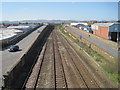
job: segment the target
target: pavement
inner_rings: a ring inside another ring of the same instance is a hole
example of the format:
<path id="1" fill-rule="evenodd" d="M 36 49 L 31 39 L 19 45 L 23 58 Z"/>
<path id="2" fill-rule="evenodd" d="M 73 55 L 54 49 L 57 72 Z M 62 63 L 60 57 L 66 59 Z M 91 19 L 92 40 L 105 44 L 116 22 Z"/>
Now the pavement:
<path id="1" fill-rule="evenodd" d="M 90 36 L 82 31 L 79 31 L 69 26 L 66 27 L 66 28 L 72 31 L 81 36 L 83 37 L 81 38 L 84 38 L 89 41 L 91 42 L 105 51 L 114 57 L 118 58 L 118 55 L 117 44 L 115 45 L 111 45 L 113 44 L 106 43 L 102 40 L 98 38 L 92 37 L 93 36 L 88 37 Z"/>
<path id="2" fill-rule="evenodd" d="M 40 34 L 41 33 L 36 32 L 38 31 L 36 30 L 34 31 L 23 39 L 16 44 L 17 45 L 18 45 L 21 50 L 16 52 L 10 52 L 6 49 L 2 51 L 0 51 L 1 54 L 2 52 L 2 74 L 3 74 L 15 65 L 16 62 L 17 64 L 17 60 L 18 62 L 21 57 L 22 55 L 23 57 L 23 55 L 31 46 Z M 42 25 L 39 29 L 39 30 L 43 30 L 46 26 L 45 24 L 43 27 Z"/>

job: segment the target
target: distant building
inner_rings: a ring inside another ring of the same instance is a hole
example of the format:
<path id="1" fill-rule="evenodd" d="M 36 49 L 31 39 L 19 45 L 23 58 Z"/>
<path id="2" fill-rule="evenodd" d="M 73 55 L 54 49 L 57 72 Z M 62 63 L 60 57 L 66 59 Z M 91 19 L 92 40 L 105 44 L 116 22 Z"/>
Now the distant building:
<path id="1" fill-rule="evenodd" d="M 93 29 L 93 34 L 97 35 L 103 38 L 115 41 L 117 41 L 118 37 L 119 37 L 120 37 L 120 25 L 119 23 L 96 23 L 92 25 L 91 26 L 92 31 Z M 118 36 L 118 35 L 119 35 L 119 36 Z"/>
<path id="2" fill-rule="evenodd" d="M 84 25 L 83 30 L 89 30 L 92 29 L 88 26 L 85 26 Z"/>
<path id="3" fill-rule="evenodd" d="M 4 25 L 2 24 L 0 24 L 0 28 L 4 28 Z"/>
<path id="4" fill-rule="evenodd" d="M 12 29 L 4 28 L 0 28 L 0 40 L 7 40 L 17 36 L 18 34 L 22 34 L 24 32 L 22 30 Z"/>
<path id="5" fill-rule="evenodd" d="M 26 29 L 24 28 L 29 28 L 29 26 L 10 26 L 6 28 L 13 29 L 24 29 L 22 28 Z"/>
<path id="6" fill-rule="evenodd" d="M 81 24 L 77 24 L 79 25 L 74 26 L 80 29 L 81 29 L 86 25 Z"/>
<path id="7" fill-rule="evenodd" d="M 34 26 L 25 25 L 22 25 L 18 26 L 10 26 L 6 28 L 13 29 L 31 29 L 36 27 Z"/>
<path id="8" fill-rule="evenodd" d="M 75 22 L 73 23 L 72 23 L 69 25 L 75 26 L 79 24 L 82 24 L 87 26 L 88 24 L 87 23 Z"/>

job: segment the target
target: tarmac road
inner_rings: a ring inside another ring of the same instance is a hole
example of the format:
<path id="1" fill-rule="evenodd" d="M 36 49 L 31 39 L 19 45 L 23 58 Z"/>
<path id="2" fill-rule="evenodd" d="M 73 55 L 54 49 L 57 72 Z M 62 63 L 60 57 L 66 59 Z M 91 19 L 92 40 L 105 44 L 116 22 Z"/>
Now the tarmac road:
<path id="1" fill-rule="evenodd" d="M 32 44 L 32 42 L 33 44 L 35 40 L 36 40 L 40 33 L 36 32 L 38 31 L 36 30 L 34 31 L 26 37 L 16 44 L 17 45 L 18 45 L 21 50 L 16 52 L 10 52 L 6 49 L 3 51 L 0 51 L 1 52 L 2 52 L 2 74 L 3 74 L 7 71 L 12 67 L 14 66 L 14 65 L 17 61 L 18 60 L 19 60 L 22 55 L 27 51 Z M 44 25 L 40 27 L 39 30 L 43 30 L 46 26 L 47 25 Z"/>
<path id="2" fill-rule="evenodd" d="M 117 45 L 115 46 L 111 45 L 107 43 L 105 43 L 101 40 L 97 38 L 92 37 L 88 37 L 90 36 L 81 31 L 78 31 L 69 26 L 66 27 L 66 28 L 72 31 L 81 36 L 83 37 L 81 38 L 84 38 L 89 41 L 93 43 L 97 46 L 101 48 L 107 52 L 114 57 L 118 58 L 118 54 Z"/>

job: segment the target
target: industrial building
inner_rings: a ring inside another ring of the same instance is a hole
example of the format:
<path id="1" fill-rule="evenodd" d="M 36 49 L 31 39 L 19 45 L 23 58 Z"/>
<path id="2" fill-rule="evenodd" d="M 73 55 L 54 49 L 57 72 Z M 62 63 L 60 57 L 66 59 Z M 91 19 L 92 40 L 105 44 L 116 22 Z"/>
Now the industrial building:
<path id="1" fill-rule="evenodd" d="M 93 30 L 93 34 L 97 35 L 103 38 L 111 40 L 116 41 L 120 40 L 119 37 L 120 39 L 120 23 L 93 23 L 95 24 L 91 25 L 91 29 Z"/>
<path id="2" fill-rule="evenodd" d="M 25 25 L 22 25 L 18 26 L 10 26 L 6 28 L 13 29 L 31 29 L 35 28 L 35 26 Z"/>
<path id="3" fill-rule="evenodd" d="M 0 28 L 0 41 L 3 40 L 7 40 L 12 38 L 18 35 L 18 34 L 22 34 L 24 32 L 22 30 L 12 29 L 4 28 Z"/>

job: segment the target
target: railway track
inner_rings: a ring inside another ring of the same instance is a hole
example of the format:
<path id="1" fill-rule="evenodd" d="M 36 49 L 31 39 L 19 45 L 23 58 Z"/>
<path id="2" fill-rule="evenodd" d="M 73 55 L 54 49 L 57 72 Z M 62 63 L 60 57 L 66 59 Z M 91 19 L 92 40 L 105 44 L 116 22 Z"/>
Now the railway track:
<path id="1" fill-rule="evenodd" d="M 77 71 L 79 75 L 80 78 L 81 76 L 81 81 L 84 81 L 82 83 L 88 88 L 99 88 L 99 86 L 91 74 L 84 65 L 81 59 L 74 49 L 71 47 L 70 43 L 66 42 L 68 41 L 58 33 L 58 34 L 63 46 L 66 50 L 66 52 L 67 52 L 70 59 L 69 60 L 74 66 Z"/>
<path id="2" fill-rule="evenodd" d="M 82 60 L 77 53 L 70 44 L 57 30 L 57 28 L 55 28 L 50 35 L 46 43 L 43 48 L 36 64 L 35 65 L 26 85 L 26 89 L 28 88 L 32 88 L 35 90 L 38 88 L 56 88 L 54 89 L 61 88 L 67 88 L 65 89 L 72 88 L 88 88 L 86 89 L 93 88 L 100 88 L 99 84 L 96 81 L 93 77 L 91 73 L 92 72 L 89 72 L 83 63 Z"/>
<path id="3" fill-rule="evenodd" d="M 67 81 L 66 83 L 65 73 L 63 65 L 61 56 L 58 48 L 59 48 L 57 42 L 56 34 L 54 32 L 56 31 L 53 32 L 54 36 L 53 34 L 54 47 L 55 59 L 54 58 L 55 62 L 55 72 L 56 84 L 56 88 L 67 88 Z"/>

